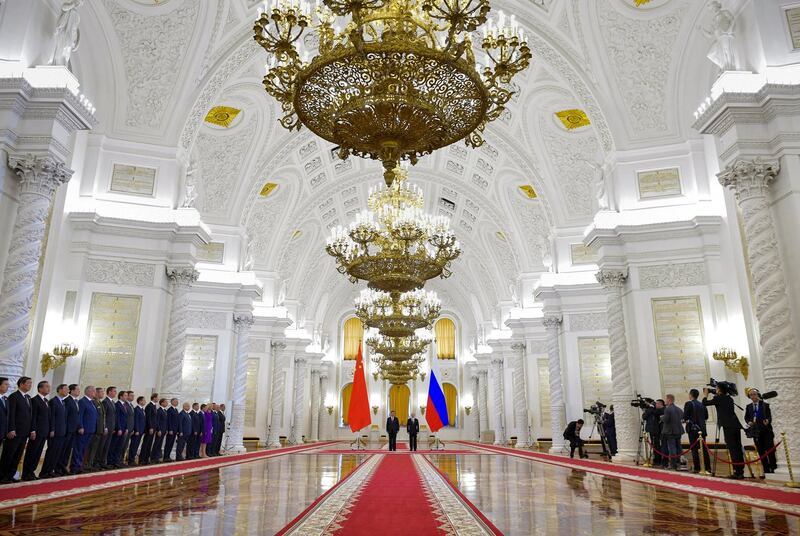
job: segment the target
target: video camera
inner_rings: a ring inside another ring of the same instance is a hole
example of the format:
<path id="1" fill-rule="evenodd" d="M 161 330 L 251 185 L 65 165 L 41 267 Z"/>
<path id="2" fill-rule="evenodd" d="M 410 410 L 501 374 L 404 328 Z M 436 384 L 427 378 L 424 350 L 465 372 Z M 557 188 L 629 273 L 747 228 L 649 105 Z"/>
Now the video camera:
<path id="1" fill-rule="evenodd" d="M 583 411 L 597 417 L 601 416 L 606 405 L 601 403 L 598 400 L 595 404 L 591 405 L 588 409 L 584 407 Z"/>
<path id="2" fill-rule="evenodd" d="M 631 406 L 636 407 L 641 409 L 645 409 L 655 407 L 655 403 L 654 399 L 646 397 L 642 397 L 642 396 L 636 393 L 636 399 L 631 400 Z"/>
<path id="3" fill-rule="evenodd" d="M 725 381 L 721 381 L 715 380 L 713 377 L 709 379 L 707 386 L 715 389 L 718 387 L 722 388 L 723 391 L 731 396 L 738 396 L 738 390 L 736 384 L 732 382 Z"/>

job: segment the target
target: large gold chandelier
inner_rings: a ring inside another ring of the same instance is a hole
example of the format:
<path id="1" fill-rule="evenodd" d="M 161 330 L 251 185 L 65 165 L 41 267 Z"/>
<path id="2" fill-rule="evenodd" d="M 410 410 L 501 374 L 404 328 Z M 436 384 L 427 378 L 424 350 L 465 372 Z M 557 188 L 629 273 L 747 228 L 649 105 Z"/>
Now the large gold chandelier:
<path id="1" fill-rule="evenodd" d="M 488 20 L 490 0 L 324 0 L 313 9 L 308 0 L 268 0 L 254 27 L 254 39 L 271 55 L 264 82 L 265 90 L 282 104 L 282 125 L 291 131 L 305 125 L 315 134 L 338 145 L 341 159 L 351 154 L 384 162 L 386 184 L 393 180 L 392 170 L 401 159 L 416 163 L 418 157 L 463 139 L 472 147 L 481 146 L 484 125 L 500 116 L 511 96 L 510 84 L 513 77 L 528 66 L 532 54 L 514 16 L 506 17 L 501 11 L 495 20 Z M 318 39 L 317 51 L 304 50 L 304 34 L 312 30 Z M 473 31 L 483 28 L 477 55 L 473 47 Z"/>
<path id="2" fill-rule="evenodd" d="M 375 355 L 372 360 L 379 367 L 379 374 L 382 379 L 394 384 L 404 384 L 413 379 L 420 373 L 419 367 L 425 360 L 421 354 L 426 350 L 432 339 L 431 331 L 423 329 L 417 330 L 413 335 L 406 337 L 384 337 L 377 329 L 371 328 L 366 339 L 366 344 L 371 348 Z"/>

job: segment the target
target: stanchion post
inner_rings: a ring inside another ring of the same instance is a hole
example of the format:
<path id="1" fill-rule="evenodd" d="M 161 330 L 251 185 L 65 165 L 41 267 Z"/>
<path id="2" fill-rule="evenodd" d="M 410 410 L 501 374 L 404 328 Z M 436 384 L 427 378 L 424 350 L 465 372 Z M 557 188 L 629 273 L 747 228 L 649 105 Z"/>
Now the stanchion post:
<path id="1" fill-rule="evenodd" d="M 645 442 L 645 452 L 647 453 L 645 461 L 642 467 L 652 467 L 651 459 L 652 455 L 652 447 L 650 447 L 650 435 L 646 431 L 644 436 Z"/>
<path id="2" fill-rule="evenodd" d="M 788 471 L 790 480 L 786 484 L 786 486 L 792 488 L 796 488 L 800 487 L 800 483 L 796 482 L 794 479 L 791 461 L 790 458 L 789 449 L 786 438 L 786 433 L 781 431 L 781 440 L 783 444 L 784 448 Z"/>
<path id="3" fill-rule="evenodd" d="M 699 442 L 699 446 L 700 470 L 699 474 L 707 476 L 712 475 L 707 469 L 705 465 L 706 453 L 706 449 L 705 442 L 701 431 L 698 438 Z"/>

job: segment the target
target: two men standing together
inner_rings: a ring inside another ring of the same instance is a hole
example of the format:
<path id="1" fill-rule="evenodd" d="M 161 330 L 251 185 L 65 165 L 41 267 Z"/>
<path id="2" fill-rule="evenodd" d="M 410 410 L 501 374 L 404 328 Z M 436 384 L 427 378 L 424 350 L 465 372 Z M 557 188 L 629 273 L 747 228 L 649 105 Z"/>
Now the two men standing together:
<path id="1" fill-rule="evenodd" d="M 387 419 L 386 430 L 389 440 L 389 451 L 397 451 L 396 438 L 400 428 L 399 420 L 396 415 L 395 411 L 391 411 L 389 418 Z M 409 435 L 409 448 L 412 452 L 417 450 L 417 438 L 419 431 L 419 422 L 414 413 L 413 412 L 407 421 L 406 428 Z"/>

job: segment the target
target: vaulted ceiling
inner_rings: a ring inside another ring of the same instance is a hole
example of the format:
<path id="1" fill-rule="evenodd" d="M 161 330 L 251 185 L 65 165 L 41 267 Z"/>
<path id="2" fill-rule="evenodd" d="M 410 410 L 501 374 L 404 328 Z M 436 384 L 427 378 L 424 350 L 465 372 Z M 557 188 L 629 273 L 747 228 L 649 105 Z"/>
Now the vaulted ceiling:
<path id="1" fill-rule="evenodd" d="M 506 113 L 487 129 L 486 145 L 474 150 L 458 143 L 421 160 L 410 172 L 410 180 L 423 187 L 429 211 L 449 215 L 465 251 L 452 279 L 435 285 L 449 306 L 473 326 L 493 320 L 499 303 L 514 300 L 520 274 L 543 271 L 553 227 L 581 227 L 589 222 L 596 208 L 592 185 L 592 166 L 612 151 L 679 142 L 693 136 L 688 125 L 704 85 L 697 78 L 711 80 L 713 69 L 703 56 L 708 44 L 694 25 L 706 16 L 703 2 L 686 0 L 654 0 L 637 7 L 634 0 L 494 0 L 493 7 L 515 13 L 526 30 L 533 55 L 532 67 L 517 81 L 518 91 Z M 379 165 L 355 158 L 343 162 L 331 154 L 331 145 L 305 131 L 289 134 L 276 123 L 276 105 L 260 86 L 266 57 L 250 36 L 258 1 L 251 0 L 97 0 L 82 7 L 82 40 L 73 65 L 86 93 L 96 103 L 103 133 L 114 138 L 177 147 L 177 155 L 196 167 L 199 192 L 197 207 L 208 224 L 241 225 L 254 240 L 254 269 L 278 274 L 285 283 L 286 298 L 304 303 L 309 321 L 328 322 L 350 305 L 354 289 L 335 270 L 322 248 L 330 226 L 348 223 L 356 210 L 365 206 L 368 187 L 381 183 Z M 202 121 L 209 109 L 220 104 L 243 110 L 229 128 L 218 127 Z M 584 109 L 592 125 L 570 131 L 554 116 L 557 110 Z M 267 181 L 279 185 L 267 198 L 258 194 Z M 519 190 L 522 185 L 531 185 L 538 196 L 532 199 Z"/>

